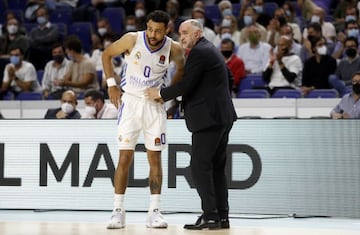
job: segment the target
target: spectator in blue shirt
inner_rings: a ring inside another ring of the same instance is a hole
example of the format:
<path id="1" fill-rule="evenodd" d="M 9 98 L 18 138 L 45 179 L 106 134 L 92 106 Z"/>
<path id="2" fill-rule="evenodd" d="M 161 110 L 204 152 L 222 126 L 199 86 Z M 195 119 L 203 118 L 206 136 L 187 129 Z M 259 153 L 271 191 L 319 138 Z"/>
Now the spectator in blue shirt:
<path id="1" fill-rule="evenodd" d="M 336 105 L 333 109 L 330 114 L 331 118 L 336 119 L 343 119 L 341 118 L 348 119 L 360 119 L 360 71 L 355 73 L 352 77 L 352 92 L 347 94 L 343 96 L 339 104 Z"/>

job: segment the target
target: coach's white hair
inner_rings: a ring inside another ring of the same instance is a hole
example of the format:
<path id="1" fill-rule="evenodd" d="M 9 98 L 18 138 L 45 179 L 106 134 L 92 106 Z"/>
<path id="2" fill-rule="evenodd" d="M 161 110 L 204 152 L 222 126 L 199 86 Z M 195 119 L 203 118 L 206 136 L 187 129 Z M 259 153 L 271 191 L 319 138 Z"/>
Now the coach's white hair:
<path id="1" fill-rule="evenodd" d="M 201 36 L 203 32 L 203 26 L 201 22 L 196 19 L 190 19 L 183 22 L 184 23 L 190 23 L 193 28 L 197 30 L 200 30 L 201 32 Z"/>

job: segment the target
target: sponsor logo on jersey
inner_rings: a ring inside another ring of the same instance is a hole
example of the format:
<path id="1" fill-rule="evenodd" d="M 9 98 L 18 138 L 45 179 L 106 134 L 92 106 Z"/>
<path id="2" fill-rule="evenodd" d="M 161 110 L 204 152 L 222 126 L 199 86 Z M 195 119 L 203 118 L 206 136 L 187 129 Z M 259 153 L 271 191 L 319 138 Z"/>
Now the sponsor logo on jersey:
<path id="1" fill-rule="evenodd" d="M 155 146 L 160 146 L 161 144 L 160 138 L 155 138 L 154 142 Z"/>

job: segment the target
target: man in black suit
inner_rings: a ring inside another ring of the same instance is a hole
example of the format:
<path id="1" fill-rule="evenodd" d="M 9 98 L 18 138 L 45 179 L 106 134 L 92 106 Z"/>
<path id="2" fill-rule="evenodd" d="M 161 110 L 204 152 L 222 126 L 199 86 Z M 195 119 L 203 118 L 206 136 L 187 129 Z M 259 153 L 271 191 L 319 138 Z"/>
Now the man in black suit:
<path id="1" fill-rule="evenodd" d="M 148 88 L 145 93 L 148 97 L 155 100 L 161 100 L 166 101 L 176 97 L 182 95 L 185 119 L 187 127 L 192 134 L 192 153 L 190 166 L 196 189 L 201 199 L 203 213 L 195 224 L 188 224 L 183 227 L 192 230 L 229 228 L 228 211 L 229 212 L 227 182 L 225 174 L 226 156 L 226 149 L 228 142 L 229 133 L 233 124 L 237 117 L 233 105 L 229 90 L 227 68 L 222 56 L 217 48 L 210 42 L 203 37 L 203 29 L 201 24 L 197 20 L 191 19 L 182 23 L 179 30 L 180 36 L 180 41 L 184 49 L 190 49 L 185 68 L 183 79 L 171 86 L 160 90 L 156 88 Z"/>
<path id="2" fill-rule="evenodd" d="M 44 117 L 46 119 L 80 119 L 81 115 L 76 108 L 77 104 L 77 98 L 75 92 L 71 90 L 66 90 L 68 91 L 63 92 L 61 99 L 61 107 L 53 109 L 48 109 Z"/>

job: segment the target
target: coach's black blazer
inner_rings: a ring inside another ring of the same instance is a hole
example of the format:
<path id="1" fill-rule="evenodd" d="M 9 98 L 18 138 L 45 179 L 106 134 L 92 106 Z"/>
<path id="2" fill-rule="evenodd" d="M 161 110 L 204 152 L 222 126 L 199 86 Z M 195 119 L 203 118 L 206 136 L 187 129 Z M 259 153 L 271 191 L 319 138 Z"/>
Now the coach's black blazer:
<path id="1" fill-rule="evenodd" d="M 161 97 L 166 101 L 176 97 L 182 95 L 185 119 L 187 127 L 191 132 L 199 131 L 210 127 L 217 126 L 228 125 L 235 121 L 237 117 L 232 101 L 229 90 L 227 70 L 224 59 L 217 48 L 210 42 L 204 38 L 200 38 L 190 52 L 185 65 L 183 79 L 175 85 L 165 88 L 160 91 Z"/>

